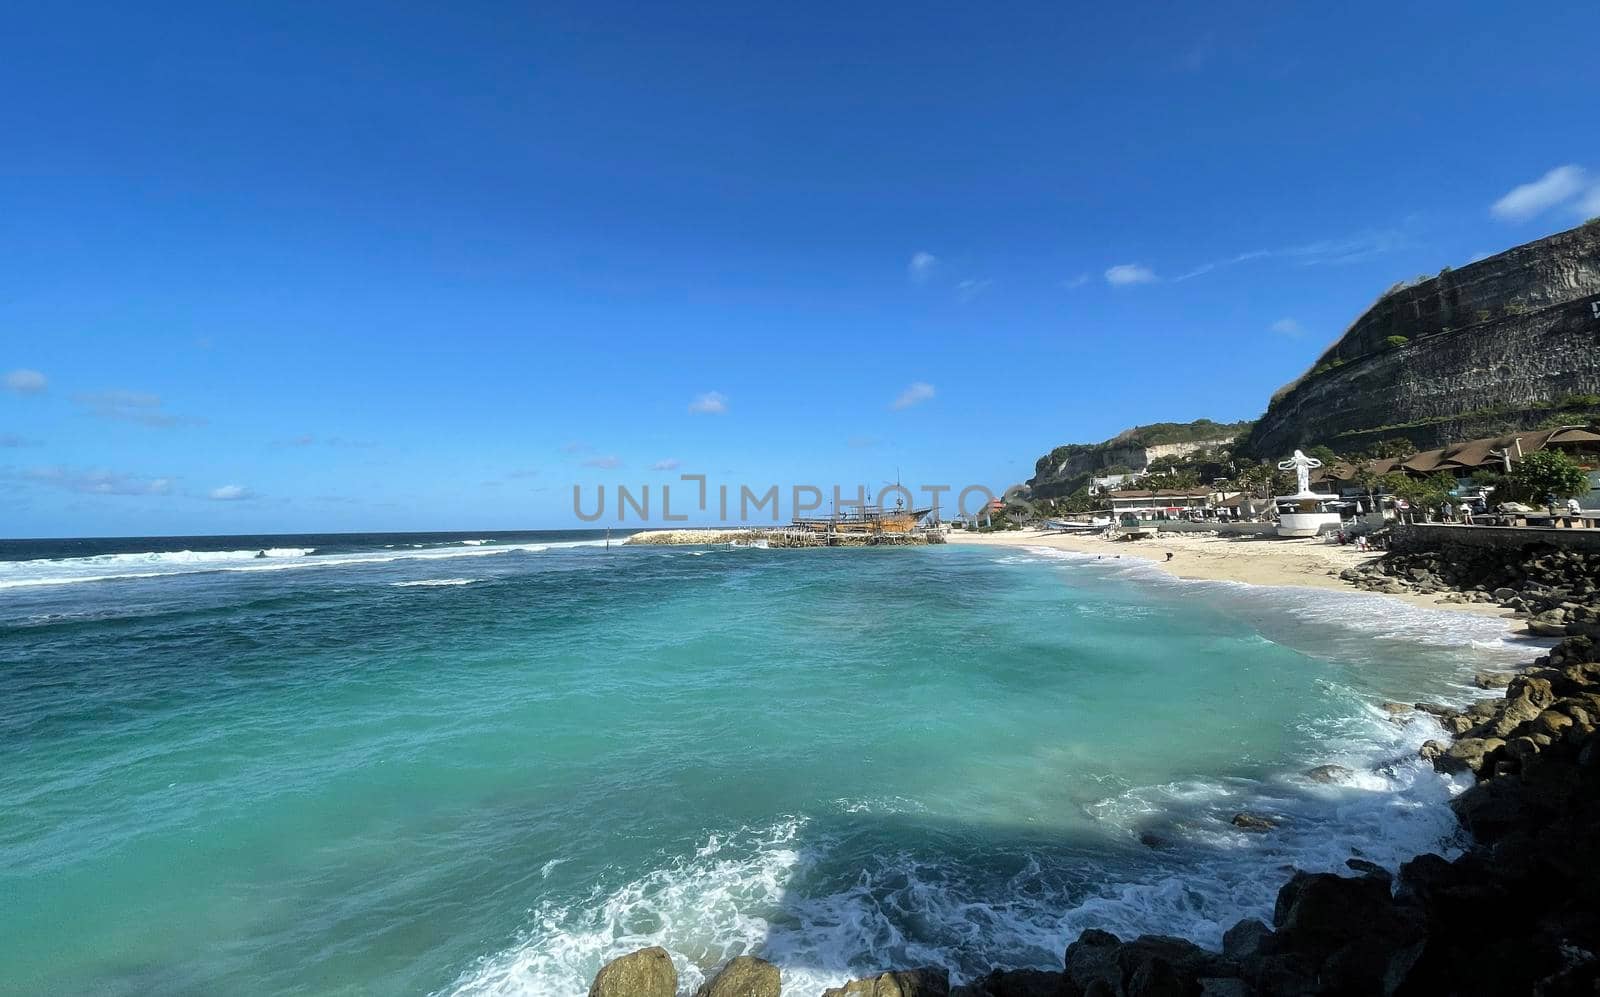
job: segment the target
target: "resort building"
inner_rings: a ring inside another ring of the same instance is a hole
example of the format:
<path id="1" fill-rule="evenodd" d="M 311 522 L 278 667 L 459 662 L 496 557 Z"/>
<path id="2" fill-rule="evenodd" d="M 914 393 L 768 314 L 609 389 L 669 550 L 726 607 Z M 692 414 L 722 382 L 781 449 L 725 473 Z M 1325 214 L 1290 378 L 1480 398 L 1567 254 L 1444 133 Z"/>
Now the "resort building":
<path id="1" fill-rule="evenodd" d="M 1360 480 L 1364 477 L 1379 477 L 1396 472 L 1420 479 L 1445 472 L 1465 487 L 1474 472 L 1483 470 L 1505 473 L 1526 455 L 1546 449 L 1565 451 L 1593 472 L 1600 467 L 1600 433 L 1586 427 L 1571 426 L 1509 434 L 1502 436 L 1468 441 L 1399 458 L 1387 458 L 1357 463 L 1344 463 L 1322 468 L 1312 474 L 1312 480 L 1345 495 L 1358 495 L 1366 492 Z"/>
<path id="2" fill-rule="evenodd" d="M 1193 489 L 1118 490 L 1107 493 L 1114 514 L 1132 514 L 1143 518 L 1174 517 L 1209 509 L 1212 493 L 1208 488 Z"/>

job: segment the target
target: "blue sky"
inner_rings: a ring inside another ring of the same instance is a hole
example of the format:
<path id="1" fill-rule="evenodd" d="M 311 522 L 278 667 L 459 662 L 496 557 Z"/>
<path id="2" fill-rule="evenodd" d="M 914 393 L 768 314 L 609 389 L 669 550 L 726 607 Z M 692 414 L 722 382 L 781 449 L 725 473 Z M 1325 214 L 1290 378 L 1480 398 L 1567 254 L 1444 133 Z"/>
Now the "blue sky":
<path id="1" fill-rule="evenodd" d="M 1388 285 L 1571 226 L 1600 210 L 1600 6 L 1587 2 L 1520 8 L 1496 3 L 1296 5 L 967 5 L 33 4 L 10 11 L 0 56 L 0 536 L 572 526 L 572 485 L 655 484 L 695 471 L 716 482 L 843 484 L 1017 482 L 1045 449 L 1157 420 L 1250 418 Z"/>

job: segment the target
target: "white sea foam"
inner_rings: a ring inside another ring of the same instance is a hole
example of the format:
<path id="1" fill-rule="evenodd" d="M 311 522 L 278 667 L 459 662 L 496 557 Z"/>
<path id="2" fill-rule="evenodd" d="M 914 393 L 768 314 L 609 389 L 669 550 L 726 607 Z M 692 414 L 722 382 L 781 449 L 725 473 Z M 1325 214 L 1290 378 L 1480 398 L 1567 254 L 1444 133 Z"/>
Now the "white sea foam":
<path id="1" fill-rule="evenodd" d="M 446 578 L 444 579 L 430 579 L 391 582 L 392 587 L 448 587 L 468 585 L 481 580 L 473 578 Z"/>
<path id="2" fill-rule="evenodd" d="M 272 548 L 261 550 L 157 552 L 100 555 L 87 557 L 0 562 L 0 589 L 142 579 L 207 572 L 247 572 L 336 567 L 520 553 L 536 553 L 552 549 L 603 546 L 604 540 L 560 542 L 432 547 L 414 545 L 408 550 L 377 550 L 336 554 L 316 554 L 314 548 Z"/>
<path id="3" fill-rule="evenodd" d="M 1004 883 L 916 851 L 878 853 L 854 874 L 827 876 L 830 892 L 811 892 L 838 841 L 807 818 L 786 818 L 769 827 L 708 835 L 698 846 L 627 883 L 597 886 L 584 900 L 538 907 L 517 943 L 469 968 L 446 992 L 456 997 L 581 993 L 604 961 L 651 944 L 668 950 L 680 974 L 680 993 L 693 994 L 707 972 L 734 955 L 756 953 L 780 965 L 787 990 L 814 994 L 877 966 L 942 965 L 962 980 L 999 965 L 1057 965 L 1065 943 L 1090 926 L 1129 937 L 1146 932 L 1177 935 L 1216 949 L 1226 929 L 1247 916 L 1269 919 L 1286 868 L 1346 872 L 1345 861 L 1356 856 L 1392 869 L 1423 850 L 1449 851 L 1457 827 L 1445 802 L 1459 788 L 1416 759 L 1415 748 L 1432 732 L 1423 724 L 1396 723 L 1362 703 L 1354 690 L 1330 689 L 1345 701 L 1347 712 L 1307 731 L 1307 764 L 1347 765 L 1351 776 L 1331 784 L 1313 782 L 1294 769 L 1264 780 L 1192 778 L 1155 786 L 1108 785 L 1110 795 L 1087 809 L 1103 828 L 1155 847 L 1107 852 L 1104 861 L 1028 852 L 1021 870 Z M 916 819 L 928 809 L 916 799 L 884 797 L 834 800 L 835 812 L 866 820 L 877 814 Z M 1282 823 L 1271 834 L 1252 834 L 1231 826 L 1230 816 L 1241 811 L 1271 815 Z"/>
<path id="4" fill-rule="evenodd" d="M 1175 578 L 1143 558 L 1100 555 L 1030 546 L 1026 550 L 1040 558 L 1096 567 L 1158 587 L 1185 590 L 1207 590 L 1226 594 L 1244 604 L 1265 607 L 1309 624 L 1332 626 L 1356 632 L 1373 639 L 1477 649 L 1518 663 L 1533 656 L 1528 639 L 1513 635 L 1510 622 L 1501 618 L 1447 608 L 1420 606 L 1389 595 L 1302 586 L 1269 586 L 1237 581 Z"/>
<path id="5" fill-rule="evenodd" d="M 810 875 L 837 844 L 804 817 L 708 837 L 690 852 L 622 885 L 600 886 L 579 902 L 540 905 L 515 944 L 470 966 L 444 994 L 467 997 L 581 993 L 607 959 L 658 944 L 669 951 L 680 977 L 680 994 L 693 994 L 710 970 L 737 954 L 758 954 L 781 967 L 786 992 L 815 993 L 877 967 L 938 964 L 963 981 L 989 968 L 991 959 L 1012 965 L 1057 966 L 1064 945 L 1088 926 L 1130 937 L 1144 932 L 1179 935 L 1216 949 L 1225 930 L 1244 917 L 1269 918 L 1285 867 L 1334 872 L 1355 855 L 1392 869 L 1416 853 L 1445 846 L 1455 824 L 1445 806 L 1451 787 L 1420 763 L 1381 770 L 1370 767 L 1386 747 L 1372 744 L 1339 757 L 1365 767 L 1351 785 L 1309 785 L 1290 777 L 1268 783 L 1195 781 L 1128 790 L 1101 818 L 1133 831 L 1154 812 L 1169 820 L 1171 848 L 1150 852 L 1143 870 L 1091 865 L 1063 872 L 1061 857 L 1028 853 L 1021 869 L 1004 883 L 907 852 L 878 855 L 828 893 L 808 893 Z M 1273 814 L 1283 825 L 1270 835 L 1250 835 L 1227 823 L 1238 809 Z M 843 812 L 861 816 L 878 810 L 877 801 L 838 801 Z M 1385 742 L 1401 735 L 1380 731 Z"/>
<path id="6" fill-rule="evenodd" d="M 1031 855 L 1009 883 L 974 883 L 964 871 L 911 853 L 875 856 L 854 878 L 830 880 L 832 892 L 812 894 L 809 873 L 835 845 L 804 817 L 708 837 L 697 847 L 628 882 L 600 885 L 583 901 L 540 906 L 515 944 L 469 968 L 446 992 L 455 997 L 582 993 L 605 960 L 656 943 L 669 950 L 680 975 L 680 993 L 693 994 L 709 969 L 738 954 L 757 953 L 782 967 L 786 992 L 814 993 L 875 967 L 941 964 L 962 979 L 984 969 L 969 960 L 995 958 L 1011 965 L 1058 965 L 1063 946 L 1084 929 L 1097 926 L 1127 937 L 1143 933 L 1175 934 L 1216 949 L 1225 930 L 1244 917 L 1269 918 L 1287 868 L 1339 872 L 1356 855 L 1391 869 L 1422 851 L 1450 851 L 1459 829 L 1445 802 L 1461 788 L 1416 758 L 1418 745 L 1438 732 L 1424 721 L 1395 721 L 1354 690 L 1329 681 L 1322 690 L 1336 705 L 1331 712 L 1296 727 L 1304 763 L 1264 779 L 1194 777 L 1148 787 L 1107 779 L 1104 797 L 1084 809 L 1098 825 L 1134 846 L 1062 877 L 1063 858 Z M 1507 626 L 1498 619 L 1422 607 L 1371 594 L 1180 581 L 1130 557 L 1110 567 L 1166 586 L 1221 585 L 1234 596 L 1308 624 L 1377 633 L 1381 639 L 1500 651 L 1526 659 L 1529 650 L 1507 641 Z M 862 819 L 880 814 L 913 818 L 928 811 L 916 800 L 883 797 L 834 800 L 835 812 Z M 1281 823 L 1271 834 L 1250 834 L 1231 825 L 1230 817 L 1241 811 L 1270 815 Z M 1343 766 L 1349 775 L 1324 783 L 1307 778 L 1305 770 L 1324 764 Z M 1062 560 L 1093 561 L 1092 555 L 1066 555 Z"/>

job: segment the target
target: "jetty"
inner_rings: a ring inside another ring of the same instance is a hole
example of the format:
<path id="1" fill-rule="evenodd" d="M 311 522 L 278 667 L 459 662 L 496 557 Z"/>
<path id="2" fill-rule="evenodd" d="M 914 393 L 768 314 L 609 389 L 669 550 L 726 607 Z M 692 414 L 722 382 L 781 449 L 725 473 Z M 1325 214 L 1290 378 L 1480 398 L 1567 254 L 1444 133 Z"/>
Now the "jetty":
<path id="1" fill-rule="evenodd" d="M 844 511 L 828 517 L 796 517 L 789 524 L 770 527 L 745 527 L 649 530 L 633 534 L 623 542 L 628 545 L 727 545 L 745 547 L 787 548 L 901 546 L 941 544 L 946 542 L 945 528 L 937 522 L 926 522 L 934 508 L 908 509 L 901 505 L 889 510 L 873 504 L 857 504 L 845 507 Z"/>

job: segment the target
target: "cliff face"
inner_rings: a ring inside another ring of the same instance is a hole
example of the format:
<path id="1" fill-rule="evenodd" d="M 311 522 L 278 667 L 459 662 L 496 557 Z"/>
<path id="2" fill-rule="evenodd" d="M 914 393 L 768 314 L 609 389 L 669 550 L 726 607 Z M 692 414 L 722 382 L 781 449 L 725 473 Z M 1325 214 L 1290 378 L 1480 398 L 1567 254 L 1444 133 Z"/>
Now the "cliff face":
<path id="1" fill-rule="evenodd" d="M 1241 449 L 1260 458 L 1279 458 L 1295 448 L 1324 443 L 1340 451 L 1356 450 L 1383 437 L 1406 436 L 1420 448 L 1534 426 L 1576 396 L 1600 394 L 1600 224 L 1588 224 L 1514 249 L 1388 294 L 1366 311 L 1303 377 L 1279 391 Z"/>
<path id="2" fill-rule="evenodd" d="M 1191 423 L 1166 423 L 1135 427 L 1099 444 L 1070 444 L 1059 447 L 1036 460 L 1034 477 L 1027 482 L 1031 495 L 1040 498 L 1064 496 L 1084 485 L 1093 474 L 1113 468 L 1141 471 L 1160 459 L 1184 457 L 1204 449 L 1229 445 L 1249 427 L 1248 423 L 1221 424 L 1204 419 Z"/>

